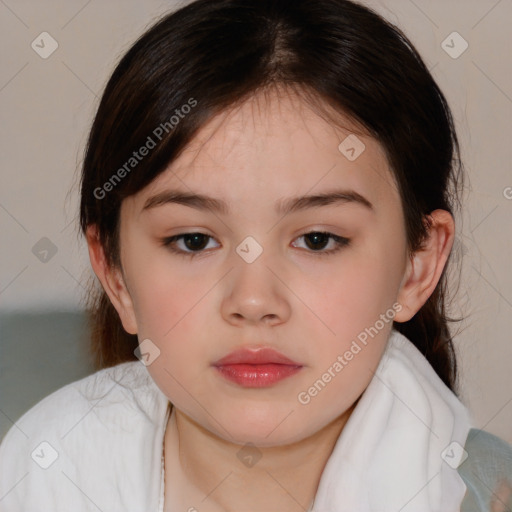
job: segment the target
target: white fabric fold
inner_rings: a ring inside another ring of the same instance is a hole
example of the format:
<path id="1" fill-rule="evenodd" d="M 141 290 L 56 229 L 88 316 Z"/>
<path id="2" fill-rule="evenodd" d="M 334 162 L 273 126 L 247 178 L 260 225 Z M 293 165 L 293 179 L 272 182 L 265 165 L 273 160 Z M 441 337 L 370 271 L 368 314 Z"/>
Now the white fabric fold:
<path id="1" fill-rule="evenodd" d="M 371 381 L 346 424 L 323 471 L 312 509 L 317 512 L 458 512 L 467 487 L 455 468 L 463 461 L 463 450 L 472 421 L 468 410 L 445 384 L 413 343 L 393 328 L 383 356 Z"/>

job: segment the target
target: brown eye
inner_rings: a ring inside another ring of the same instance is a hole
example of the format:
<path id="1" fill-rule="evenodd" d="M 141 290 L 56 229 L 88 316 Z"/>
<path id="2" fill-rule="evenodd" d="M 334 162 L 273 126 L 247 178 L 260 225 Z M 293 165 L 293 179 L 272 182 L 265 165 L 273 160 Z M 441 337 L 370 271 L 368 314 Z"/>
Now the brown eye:
<path id="1" fill-rule="evenodd" d="M 201 233 L 193 233 L 189 234 L 183 235 L 183 241 L 187 249 L 194 250 L 199 250 L 204 249 L 207 243 L 208 236 Z"/>
<path id="2" fill-rule="evenodd" d="M 317 250 L 321 250 L 326 246 L 329 241 L 330 237 L 328 234 L 319 232 L 312 232 L 304 235 L 305 241 L 309 248 Z"/>
<path id="3" fill-rule="evenodd" d="M 200 254 L 207 246 L 209 241 L 212 237 L 203 233 L 197 232 L 192 233 L 185 233 L 166 238 L 162 240 L 162 245 L 168 247 L 171 251 L 182 255 L 193 256 L 196 254 Z M 176 247 L 179 242 L 183 242 L 182 247 Z"/>
<path id="4" fill-rule="evenodd" d="M 344 237 L 341 237 L 329 232 L 314 231 L 301 235 L 298 239 L 302 238 L 305 240 L 305 244 L 309 252 L 318 253 L 318 255 L 323 255 L 332 254 L 338 251 L 344 246 L 349 246 L 350 240 Z M 327 246 L 332 239 L 331 249 L 327 250 L 323 250 Z"/>

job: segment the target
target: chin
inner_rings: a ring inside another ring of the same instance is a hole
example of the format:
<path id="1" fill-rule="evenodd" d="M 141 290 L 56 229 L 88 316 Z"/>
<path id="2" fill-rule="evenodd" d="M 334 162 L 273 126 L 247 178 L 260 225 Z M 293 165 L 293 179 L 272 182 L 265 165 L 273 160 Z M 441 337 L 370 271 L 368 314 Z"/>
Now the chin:
<path id="1" fill-rule="evenodd" d="M 217 436 L 227 441 L 244 446 L 249 443 L 264 448 L 274 447 L 292 444 L 308 437 L 316 432 L 315 426 L 308 424 L 309 419 L 305 418 L 301 422 L 296 416 L 296 412 L 291 407 L 285 415 L 285 409 L 281 408 L 276 412 L 265 414 L 261 413 L 250 415 L 242 412 L 234 418 L 232 414 L 218 421 L 227 427 L 229 434 L 215 423 L 211 424 L 209 430 Z"/>

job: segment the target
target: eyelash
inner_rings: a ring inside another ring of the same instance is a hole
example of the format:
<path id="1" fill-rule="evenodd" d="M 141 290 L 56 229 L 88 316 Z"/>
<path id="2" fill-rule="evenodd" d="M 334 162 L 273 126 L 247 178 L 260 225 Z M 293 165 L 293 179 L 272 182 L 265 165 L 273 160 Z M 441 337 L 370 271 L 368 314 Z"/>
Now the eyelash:
<path id="1" fill-rule="evenodd" d="M 214 238 L 209 235 L 199 232 L 190 232 L 188 233 L 184 233 L 165 238 L 161 240 L 161 244 L 166 247 L 172 252 L 181 256 L 190 257 L 194 257 L 204 253 L 204 250 L 198 251 L 184 251 L 180 249 L 176 249 L 172 244 L 188 235 L 202 235 L 210 239 Z M 310 231 L 298 236 L 298 238 L 313 234 L 318 234 L 325 235 L 334 240 L 336 244 L 336 248 L 326 251 L 317 251 L 309 250 L 306 252 L 310 252 L 319 256 L 323 256 L 332 255 L 342 249 L 342 248 L 350 245 L 351 240 L 345 237 L 342 237 L 326 231 Z"/>

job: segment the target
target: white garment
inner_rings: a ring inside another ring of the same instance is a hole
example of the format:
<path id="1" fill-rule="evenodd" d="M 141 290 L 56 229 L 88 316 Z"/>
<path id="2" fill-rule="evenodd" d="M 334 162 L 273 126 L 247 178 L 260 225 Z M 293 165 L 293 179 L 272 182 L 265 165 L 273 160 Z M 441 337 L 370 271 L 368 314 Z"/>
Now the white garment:
<path id="1" fill-rule="evenodd" d="M 108 368 L 61 388 L 41 401 L 21 417 L 9 431 L 0 445 L 0 512 L 84 512 L 100 510 L 104 512 L 161 512 L 163 508 L 163 440 L 170 409 L 168 399 L 156 385 L 142 363 L 135 361 Z M 324 469 L 314 503 L 314 512 L 458 512 L 467 486 L 455 469 L 471 425 L 467 409 L 444 384 L 424 357 L 407 338 L 393 330 L 375 374 L 345 426 Z M 449 446 L 444 459 L 441 455 Z"/>

